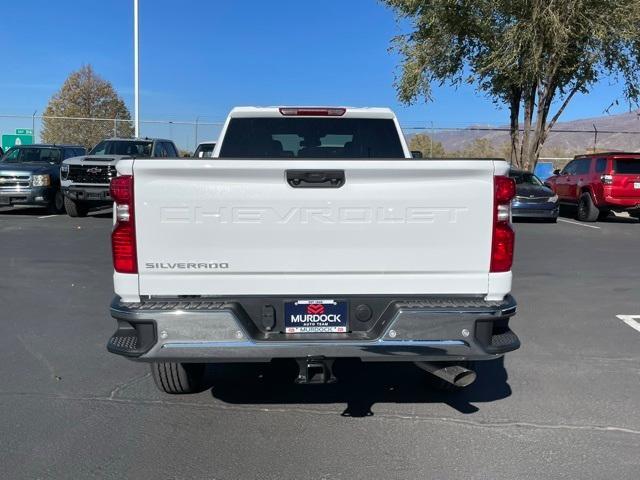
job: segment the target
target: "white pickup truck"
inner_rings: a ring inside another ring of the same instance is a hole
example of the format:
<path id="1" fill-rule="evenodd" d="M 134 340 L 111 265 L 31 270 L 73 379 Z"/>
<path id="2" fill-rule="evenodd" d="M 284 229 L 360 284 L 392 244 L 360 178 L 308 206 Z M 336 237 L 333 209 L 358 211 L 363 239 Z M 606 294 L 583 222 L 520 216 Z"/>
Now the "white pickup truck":
<path id="1" fill-rule="evenodd" d="M 68 215 L 72 217 L 85 217 L 91 208 L 111 204 L 112 200 L 109 195 L 110 180 L 116 173 L 115 164 L 123 158 L 149 158 L 178 157 L 178 150 L 171 140 L 143 138 L 109 138 L 100 142 L 86 155 L 69 158 L 63 162 L 60 169 L 61 187 L 64 197 L 64 207 Z"/>
<path id="2" fill-rule="evenodd" d="M 232 109 L 211 158 L 120 160 L 110 190 L 115 203 L 112 237 L 115 293 L 110 312 L 119 325 L 108 343 L 108 351 L 150 364 L 157 387 L 168 393 L 189 393 L 205 388 L 205 365 L 224 362 L 267 362 L 281 357 L 298 361 L 300 383 L 333 382 L 332 363 L 337 358 L 358 358 L 364 361 L 414 361 L 446 387 L 465 387 L 476 378 L 469 361 L 494 359 L 519 347 L 520 341 L 508 325 L 517 308 L 511 292 L 514 235 L 510 222 L 510 202 L 516 190 L 504 159 L 412 159 L 394 113 L 386 108 L 242 108 Z"/>

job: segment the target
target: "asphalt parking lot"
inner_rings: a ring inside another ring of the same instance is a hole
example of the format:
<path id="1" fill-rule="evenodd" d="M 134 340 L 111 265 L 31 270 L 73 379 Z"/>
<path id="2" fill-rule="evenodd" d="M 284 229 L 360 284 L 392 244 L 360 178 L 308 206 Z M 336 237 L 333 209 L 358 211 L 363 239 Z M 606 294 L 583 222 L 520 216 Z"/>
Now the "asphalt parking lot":
<path id="1" fill-rule="evenodd" d="M 146 367 L 107 353 L 105 345 L 115 326 L 107 311 L 112 292 L 109 235 L 112 217 L 108 212 L 80 219 L 50 215 L 39 209 L 0 209 L 0 408 L 0 478 L 83 478 L 274 479 L 471 478 L 484 479 L 593 478 L 638 479 L 640 466 L 640 223 L 619 217 L 588 225 L 564 217 L 558 224 L 516 223 L 517 239 L 514 291 L 520 310 L 512 324 L 524 346 L 501 361 L 485 362 L 478 371 L 480 380 L 463 392 L 445 395 L 428 389 L 423 373 L 413 366 L 344 364 L 339 366 L 340 383 L 326 386 L 297 386 L 286 382 L 285 370 L 263 367 L 230 367 L 210 372 L 214 388 L 198 395 L 173 397 L 157 392 Z"/>

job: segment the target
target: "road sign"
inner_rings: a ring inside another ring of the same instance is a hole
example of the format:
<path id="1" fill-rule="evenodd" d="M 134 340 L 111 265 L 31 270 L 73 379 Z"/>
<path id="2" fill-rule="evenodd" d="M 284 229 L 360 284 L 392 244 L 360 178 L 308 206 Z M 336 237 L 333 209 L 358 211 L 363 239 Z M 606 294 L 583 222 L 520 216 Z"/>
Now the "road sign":
<path id="1" fill-rule="evenodd" d="M 33 144 L 33 136 L 31 135 L 7 134 L 3 134 L 1 139 L 2 149 L 5 151 L 12 147 L 16 145 L 28 145 Z"/>
<path id="2" fill-rule="evenodd" d="M 21 129 L 16 129 L 15 132 L 16 135 L 33 135 L 33 131 L 32 129 L 20 128 Z"/>

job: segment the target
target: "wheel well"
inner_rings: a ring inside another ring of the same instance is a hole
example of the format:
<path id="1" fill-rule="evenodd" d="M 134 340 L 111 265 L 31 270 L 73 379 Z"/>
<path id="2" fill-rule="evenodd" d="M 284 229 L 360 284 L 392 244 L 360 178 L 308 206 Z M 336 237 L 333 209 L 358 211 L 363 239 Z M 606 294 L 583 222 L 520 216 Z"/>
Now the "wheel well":
<path id="1" fill-rule="evenodd" d="M 600 203 L 595 193 L 592 189 L 592 188 L 586 186 L 582 186 L 584 187 L 581 187 L 580 194 L 587 193 L 590 195 L 591 200 L 593 204 L 596 208 L 600 208 Z"/>
<path id="2" fill-rule="evenodd" d="M 590 196 L 593 203 L 596 204 L 596 198 L 591 188 L 583 186 L 580 191 L 581 194 L 586 193 L 588 193 Z"/>

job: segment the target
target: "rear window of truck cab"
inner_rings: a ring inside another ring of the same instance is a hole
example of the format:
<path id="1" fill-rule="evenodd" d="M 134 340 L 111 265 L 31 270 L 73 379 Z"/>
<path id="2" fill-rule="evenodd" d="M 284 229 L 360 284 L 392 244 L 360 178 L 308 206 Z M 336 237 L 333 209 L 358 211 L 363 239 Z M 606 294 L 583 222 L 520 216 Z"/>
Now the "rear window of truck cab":
<path id="1" fill-rule="evenodd" d="M 210 143 L 206 144 L 199 144 L 193 156 L 197 158 L 209 158 L 213 157 L 213 153 L 215 148 L 215 143 Z"/>
<path id="2" fill-rule="evenodd" d="M 89 153 L 89 155 L 128 155 L 138 157 L 151 157 L 151 150 L 153 145 L 152 141 L 104 140 L 94 147 Z"/>
<path id="3" fill-rule="evenodd" d="M 43 163 L 47 162 L 52 163 L 60 163 L 61 159 L 61 152 L 59 148 L 33 147 L 18 147 L 7 152 L 7 153 L 2 160 L 8 163 Z"/>
<path id="4" fill-rule="evenodd" d="M 405 158 L 398 131 L 392 119 L 346 118 L 291 118 L 264 117 L 260 118 L 231 118 L 221 146 L 220 158 L 378 158 Z"/>
<path id="5" fill-rule="evenodd" d="M 614 159 L 613 172 L 621 174 L 640 174 L 640 158 L 629 158 L 625 159 Z"/>

